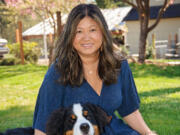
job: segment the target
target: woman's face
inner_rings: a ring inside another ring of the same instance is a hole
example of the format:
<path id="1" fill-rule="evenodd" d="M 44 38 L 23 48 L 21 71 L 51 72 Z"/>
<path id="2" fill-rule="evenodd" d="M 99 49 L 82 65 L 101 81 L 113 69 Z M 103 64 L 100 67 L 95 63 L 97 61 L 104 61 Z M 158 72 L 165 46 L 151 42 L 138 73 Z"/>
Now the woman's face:
<path id="1" fill-rule="evenodd" d="M 77 26 L 75 37 L 73 42 L 73 46 L 76 50 L 80 56 L 80 57 L 82 56 L 86 57 L 86 56 L 90 57 L 91 56 L 95 56 L 99 55 L 99 50 L 102 44 L 102 38 L 103 38 L 101 30 L 99 26 L 94 20 L 89 17 L 84 17 L 79 23 Z"/>

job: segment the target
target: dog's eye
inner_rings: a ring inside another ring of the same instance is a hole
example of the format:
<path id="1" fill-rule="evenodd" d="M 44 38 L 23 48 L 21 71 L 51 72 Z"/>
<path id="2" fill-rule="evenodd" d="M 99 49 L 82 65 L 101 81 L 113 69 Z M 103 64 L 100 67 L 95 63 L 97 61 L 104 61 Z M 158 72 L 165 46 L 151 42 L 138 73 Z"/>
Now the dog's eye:
<path id="1" fill-rule="evenodd" d="M 88 111 L 83 111 L 83 114 L 85 117 L 88 116 Z"/>
<path id="2" fill-rule="evenodd" d="M 70 119 L 67 120 L 71 123 L 74 123 L 76 120 L 77 119 L 75 115 L 73 113 L 71 116 L 70 114 Z"/>

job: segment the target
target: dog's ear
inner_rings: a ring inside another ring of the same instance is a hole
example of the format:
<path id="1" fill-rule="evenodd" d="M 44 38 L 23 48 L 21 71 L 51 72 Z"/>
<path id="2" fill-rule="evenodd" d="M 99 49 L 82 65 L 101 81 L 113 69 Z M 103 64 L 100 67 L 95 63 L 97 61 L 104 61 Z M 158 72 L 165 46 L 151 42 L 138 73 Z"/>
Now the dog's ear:
<path id="1" fill-rule="evenodd" d="M 50 116 L 46 124 L 46 134 L 49 135 L 63 135 L 64 131 L 63 132 L 64 128 L 64 122 L 66 111 L 66 109 L 65 108 L 61 108 L 59 109 L 54 111 Z"/>
<path id="2" fill-rule="evenodd" d="M 108 115 L 104 110 L 99 107 L 99 106 L 87 103 L 85 106 L 87 106 L 93 114 L 94 116 L 99 129 L 101 135 L 104 131 L 104 127 L 108 124 L 109 124 L 112 118 L 112 116 L 108 116 Z"/>

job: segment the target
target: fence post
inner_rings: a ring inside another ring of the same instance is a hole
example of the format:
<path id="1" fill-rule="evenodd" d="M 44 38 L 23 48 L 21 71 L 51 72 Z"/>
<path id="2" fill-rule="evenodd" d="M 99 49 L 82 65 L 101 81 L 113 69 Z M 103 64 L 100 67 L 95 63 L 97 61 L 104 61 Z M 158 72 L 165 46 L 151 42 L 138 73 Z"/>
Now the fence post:
<path id="1" fill-rule="evenodd" d="M 57 22 L 57 36 L 58 38 L 61 33 L 61 12 L 59 11 L 56 12 Z"/>
<path id="2" fill-rule="evenodd" d="M 17 35 L 19 35 L 17 39 L 19 40 L 20 46 L 20 52 L 21 60 L 21 64 L 24 64 L 24 56 L 23 45 L 22 32 L 22 22 L 20 21 L 18 21 L 18 30 L 19 34 Z"/>
<path id="3" fill-rule="evenodd" d="M 178 45 L 177 47 L 178 39 L 178 34 L 176 33 L 174 37 L 175 49 L 175 54 L 178 54 Z"/>
<path id="4" fill-rule="evenodd" d="M 155 34 L 153 32 L 152 37 L 152 49 L 153 59 L 156 59 L 156 51 L 155 42 L 156 38 L 155 40 Z"/>
<path id="5" fill-rule="evenodd" d="M 171 47 L 172 41 L 171 34 L 169 34 L 168 41 L 168 49 L 172 48 Z"/>

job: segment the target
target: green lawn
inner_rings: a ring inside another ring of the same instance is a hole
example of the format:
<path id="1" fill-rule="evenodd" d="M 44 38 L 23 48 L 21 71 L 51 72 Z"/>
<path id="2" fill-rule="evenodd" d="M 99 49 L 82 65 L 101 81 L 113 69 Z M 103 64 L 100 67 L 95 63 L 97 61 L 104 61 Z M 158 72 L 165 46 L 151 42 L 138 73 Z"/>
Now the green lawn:
<path id="1" fill-rule="evenodd" d="M 148 125 L 160 135 L 180 135 L 180 66 L 175 66 L 159 67 L 152 65 L 144 65 L 130 64 L 141 100 L 141 106 L 140 110 L 144 118 Z M 35 103 L 38 91 L 43 79 L 45 73 L 47 69 L 47 66 L 25 65 L 19 65 L 15 66 L 0 66 L 0 127 L 0 131 L 4 131 L 8 128 L 23 127 L 32 125 L 33 113 Z"/>
<path id="2" fill-rule="evenodd" d="M 42 82 L 43 78 L 44 75 L 47 69 L 47 67 L 43 66 L 27 65 L 23 66 L 21 65 L 17 65 L 19 66 L 0 66 L 0 118 L 0 131 L 4 131 L 5 129 L 10 128 L 20 127 L 27 126 L 32 124 L 33 112 L 38 90 Z"/>

